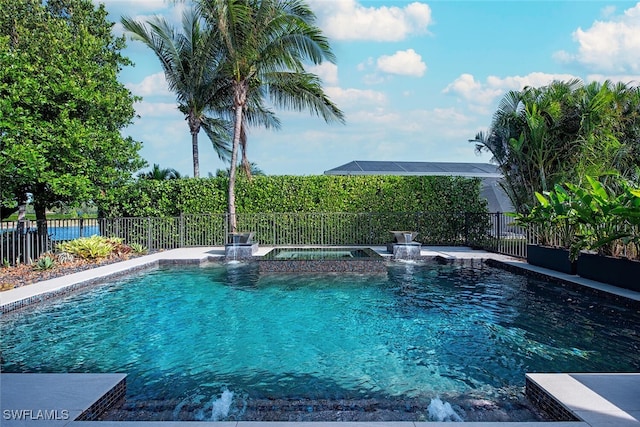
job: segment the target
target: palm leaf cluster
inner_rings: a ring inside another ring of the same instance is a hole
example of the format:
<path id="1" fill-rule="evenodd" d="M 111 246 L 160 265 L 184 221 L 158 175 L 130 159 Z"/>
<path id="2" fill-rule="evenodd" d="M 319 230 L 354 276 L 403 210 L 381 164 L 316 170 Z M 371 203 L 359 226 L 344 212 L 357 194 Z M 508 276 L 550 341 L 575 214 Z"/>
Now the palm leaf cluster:
<path id="1" fill-rule="evenodd" d="M 189 122 L 194 154 L 194 175 L 198 177 L 197 154 L 197 137 L 200 127 L 206 130 L 220 156 L 230 161 L 228 205 L 231 231 L 235 231 L 235 185 L 238 151 L 242 153 L 241 164 L 250 178 L 251 165 L 247 158 L 247 131 L 252 125 L 279 129 L 280 123 L 271 107 L 300 111 L 307 110 L 329 122 L 344 122 L 343 112 L 324 94 L 321 79 L 305 70 L 305 64 L 317 65 L 326 60 L 334 62 L 335 57 L 326 38 L 315 24 L 315 16 L 307 4 L 300 0 L 198 0 L 195 7 L 185 12 L 182 32 L 174 31 L 162 18 L 155 18 L 145 23 L 139 23 L 123 17 L 123 26 L 156 53 L 162 64 L 170 89 L 177 94 L 179 107 Z"/>
<path id="2" fill-rule="evenodd" d="M 228 122 L 222 119 L 219 100 L 215 95 L 221 82 L 216 72 L 216 66 L 220 59 L 219 55 L 211 47 L 214 41 L 206 23 L 192 10 L 188 10 L 183 14 L 182 25 L 182 32 L 178 31 L 162 17 L 155 17 L 144 23 L 138 22 L 126 17 L 122 19 L 123 26 L 137 39 L 146 44 L 156 55 L 160 61 L 169 89 L 176 94 L 179 112 L 184 113 L 192 139 L 193 164 L 194 178 L 199 176 L 198 134 L 202 128 L 213 143 L 214 149 L 222 159 L 228 156 Z"/>
<path id="3" fill-rule="evenodd" d="M 520 91 L 510 91 L 501 100 L 488 131 L 479 133 L 470 141 L 475 143 L 478 152 L 488 151 L 492 156 L 492 161 L 498 165 L 504 176 L 503 186 L 516 211 L 526 214 L 536 204 L 535 192 L 542 193 L 551 190 L 556 183 L 573 182 L 580 183 L 585 176 L 620 175 L 629 180 L 638 180 L 640 164 L 640 88 L 628 84 L 605 82 L 595 82 L 585 85 L 579 79 L 565 82 L 556 81 L 541 88 L 527 87 Z"/>

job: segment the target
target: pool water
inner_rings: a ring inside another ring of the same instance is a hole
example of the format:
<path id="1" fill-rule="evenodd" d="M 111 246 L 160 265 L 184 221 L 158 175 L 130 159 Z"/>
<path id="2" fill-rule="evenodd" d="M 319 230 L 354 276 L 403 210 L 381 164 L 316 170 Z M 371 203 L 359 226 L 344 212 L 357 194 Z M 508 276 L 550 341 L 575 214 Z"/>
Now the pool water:
<path id="1" fill-rule="evenodd" d="M 115 417 L 142 419 L 292 419 L 287 410 L 298 414 L 349 411 L 368 415 L 377 411 L 388 419 L 428 419 L 427 405 L 436 397 L 453 404 L 456 413 L 466 420 L 484 420 L 477 407 L 490 407 L 501 414 L 520 411 L 525 372 L 627 372 L 640 370 L 640 312 L 555 285 L 479 264 L 472 268 L 457 265 L 429 263 L 398 263 L 389 266 L 388 275 L 328 274 L 260 274 L 252 263 L 197 268 L 161 269 L 25 310 L 0 317 L 2 372 L 128 372 L 126 408 Z M 536 419 L 537 415 L 528 413 L 523 418 Z"/>

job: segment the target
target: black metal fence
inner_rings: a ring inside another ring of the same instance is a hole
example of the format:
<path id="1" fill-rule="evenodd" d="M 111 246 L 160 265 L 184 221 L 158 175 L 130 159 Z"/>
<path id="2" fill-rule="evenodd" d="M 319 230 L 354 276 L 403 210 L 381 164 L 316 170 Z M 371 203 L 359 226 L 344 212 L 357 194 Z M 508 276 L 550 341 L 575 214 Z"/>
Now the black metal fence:
<path id="1" fill-rule="evenodd" d="M 526 257 L 527 232 L 523 228 L 515 226 L 509 217 L 501 213 L 481 214 L 446 212 L 415 212 L 369 213 L 278 213 L 236 214 L 238 230 L 255 232 L 255 238 L 260 244 L 273 246 L 286 245 L 383 245 L 391 241 L 390 230 L 409 230 L 419 232 L 417 240 L 426 245 L 467 245 L 519 257 Z M 199 246 L 220 246 L 226 244 L 229 234 L 227 214 L 207 214 L 162 218 L 117 218 L 50 220 L 41 222 L 31 221 L 0 222 L 0 259 L 4 264 L 29 263 L 38 258 L 42 253 L 54 251 L 58 242 L 96 235 L 122 238 L 127 244 L 138 243 L 152 250 Z"/>

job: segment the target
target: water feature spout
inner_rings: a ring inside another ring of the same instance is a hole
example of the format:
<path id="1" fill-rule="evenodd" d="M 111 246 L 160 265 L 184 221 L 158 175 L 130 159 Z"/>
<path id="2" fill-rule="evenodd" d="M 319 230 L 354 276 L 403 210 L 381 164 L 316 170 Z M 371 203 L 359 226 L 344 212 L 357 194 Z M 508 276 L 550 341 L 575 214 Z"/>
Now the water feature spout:
<path id="1" fill-rule="evenodd" d="M 393 236 L 393 242 L 387 245 L 388 252 L 393 253 L 394 259 L 407 260 L 412 260 L 420 258 L 420 251 L 421 243 L 414 241 L 418 234 L 416 231 L 390 231 Z"/>
<path id="2" fill-rule="evenodd" d="M 233 232 L 228 234 L 228 242 L 225 246 L 225 257 L 232 262 L 236 262 L 240 259 L 245 259 L 252 258 L 254 253 L 258 251 L 258 243 L 254 241 L 255 232 Z"/>
<path id="3" fill-rule="evenodd" d="M 253 232 L 233 232 L 229 234 L 229 243 L 236 245 L 249 245 L 254 243 L 253 240 L 255 233 Z"/>
<path id="4" fill-rule="evenodd" d="M 393 235 L 393 243 L 400 244 L 409 244 L 414 243 L 414 239 L 416 238 L 419 233 L 415 231 L 390 231 Z"/>

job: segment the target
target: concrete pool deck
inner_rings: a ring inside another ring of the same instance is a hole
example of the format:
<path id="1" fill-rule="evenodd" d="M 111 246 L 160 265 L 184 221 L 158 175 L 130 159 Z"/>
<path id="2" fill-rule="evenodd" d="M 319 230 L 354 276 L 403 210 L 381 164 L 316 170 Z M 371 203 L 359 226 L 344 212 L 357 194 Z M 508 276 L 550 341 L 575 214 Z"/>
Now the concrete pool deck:
<path id="1" fill-rule="evenodd" d="M 0 426 L 62 426 L 129 427 L 139 426 L 180 427 L 193 426 L 194 422 L 149 422 L 75 421 L 83 413 L 85 419 L 91 419 L 91 412 L 117 399 L 122 388 L 123 374 L 0 374 Z M 564 427 L 640 427 L 640 373 L 618 374 L 596 374 L 564 373 L 560 374 L 527 374 L 527 381 L 536 384 L 562 407 L 582 421 L 542 422 L 476 422 L 470 424 L 479 427 L 531 427 L 535 426 Z M 170 250 L 45 281 L 0 293 L 0 312 L 9 311 L 75 291 L 92 284 L 112 280 L 130 273 L 172 264 L 201 264 L 224 257 L 224 247 L 199 247 Z M 436 256 L 453 260 L 491 260 L 511 267 L 549 276 L 564 282 L 640 302 L 640 293 L 625 290 L 578 277 L 555 272 L 529 265 L 524 261 L 493 253 L 457 247 L 422 247 L 421 256 L 428 257 Z M 235 422 L 197 422 L 197 426 L 240 427 L 288 427 L 294 424 L 312 424 L 316 427 L 336 427 L 336 422 L 310 422 L 300 423 L 239 421 Z M 446 425 L 438 422 L 340 422 L 340 427 L 425 427 Z M 257 257 L 266 254 L 273 247 L 259 247 Z M 372 248 L 387 257 L 386 246 Z"/>

